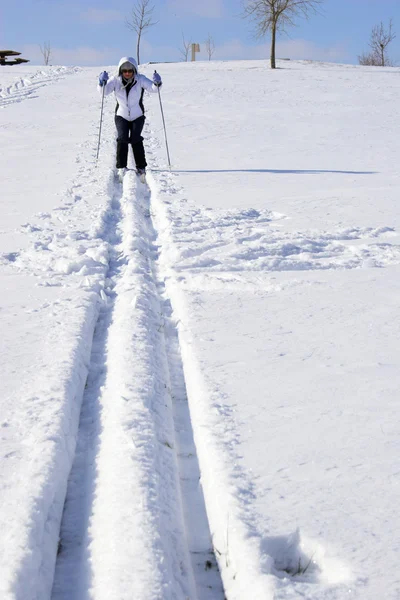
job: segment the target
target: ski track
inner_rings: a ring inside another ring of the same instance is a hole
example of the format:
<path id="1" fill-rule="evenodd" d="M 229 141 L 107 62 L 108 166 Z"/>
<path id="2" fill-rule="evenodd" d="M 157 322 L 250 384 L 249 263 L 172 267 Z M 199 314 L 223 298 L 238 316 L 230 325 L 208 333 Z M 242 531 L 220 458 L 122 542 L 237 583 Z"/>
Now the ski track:
<path id="1" fill-rule="evenodd" d="M 109 265 L 104 292 L 106 298 L 95 330 L 89 373 L 82 406 L 76 453 L 70 476 L 60 534 L 59 548 L 52 594 L 52 600 L 96 598 L 112 598 L 175 599 L 223 600 L 224 594 L 213 550 L 203 497 L 190 417 L 176 325 L 161 274 L 158 270 L 157 234 L 153 226 L 150 211 L 151 194 L 147 187 L 137 183 L 134 175 L 128 172 L 124 180 L 123 190 L 119 184 L 104 216 L 103 241 L 109 245 Z"/>
<path id="2" fill-rule="evenodd" d="M 95 293 L 101 308 L 92 340 L 90 323 L 82 337 L 88 345 L 92 342 L 90 362 L 81 410 L 76 448 L 66 494 L 52 592 L 52 600 L 126 599 L 145 600 L 223 600 L 224 592 L 213 548 L 217 553 L 227 598 L 273 598 L 277 579 L 281 578 L 280 592 L 284 595 L 286 586 L 295 589 L 301 577 L 286 578 L 300 560 L 310 562 L 314 554 L 302 552 L 299 532 L 278 538 L 262 538 L 251 513 L 252 485 L 250 476 L 240 470 L 235 452 L 235 426 L 228 406 L 214 399 L 205 374 L 200 372 L 189 327 L 181 325 L 191 319 L 179 280 L 186 277 L 187 289 L 206 286 L 252 285 L 248 272 L 305 271 L 384 267 L 400 263 L 400 246 L 392 240 L 398 236 L 393 228 L 385 226 L 335 228 L 330 231 L 285 231 L 283 226 L 286 215 L 266 210 L 217 210 L 195 207 L 180 197 L 175 177 L 165 171 L 149 177 L 150 188 L 141 185 L 130 171 L 122 184 L 108 185 L 108 204 L 98 224 L 98 210 L 85 199 L 95 177 L 85 186 L 78 182 L 69 189 L 65 204 L 21 227 L 33 241 L 29 249 L 0 255 L 0 265 L 42 278 L 40 285 L 79 287 Z M 59 469 L 60 454 L 73 453 L 73 427 L 67 452 L 62 448 L 54 461 L 56 497 L 49 510 L 37 508 L 47 522 L 36 527 L 44 532 L 41 544 L 45 556 L 39 570 L 54 562 L 55 547 L 47 539 L 57 532 L 68 468 Z M 0 108 L 34 97 L 35 90 L 79 69 L 55 68 L 0 88 Z M 327 572 L 333 573 L 333 585 L 342 566 L 323 565 L 320 550 L 303 582 L 311 587 Z M 94 224 L 89 231 L 75 229 L 76 216 L 88 213 Z M 83 383 L 87 366 L 78 358 L 80 379 Z M 149 135 L 150 146 L 159 148 L 159 141 Z M 166 195 L 175 194 L 173 206 Z"/>
<path id="3" fill-rule="evenodd" d="M 12 104 L 20 102 L 27 99 L 32 99 L 36 97 L 35 92 L 42 87 L 55 82 L 66 75 L 76 73 L 82 69 L 79 67 L 56 67 L 50 69 L 48 72 L 41 70 L 31 76 L 23 78 L 19 78 L 10 85 L 0 86 L 0 108 L 4 108 Z"/>
<path id="4" fill-rule="evenodd" d="M 355 227 L 330 231 L 285 232 L 280 229 L 287 216 L 269 210 L 221 211 L 190 207 L 185 199 L 181 206 L 174 176 L 165 172 L 149 180 L 155 199 L 148 188 L 139 184 L 130 170 L 122 186 L 108 183 L 109 204 L 98 221 L 98 207 L 89 204 L 89 193 L 98 194 L 93 173 L 84 185 L 79 178 L 66 193 L 65 201 L 51 213 L 37 213 L 36 220 L 21 227 L 33 242 L 27 250 L 0 255 L 0 264 L 41 277 L 41 285 L 77 287 L 98 293 L 103 301 L 92 344 L 91 360 L 81 411 L 77 445 L 64 508 L 52 595 L 53 600 L 80 600 L 113 598 L 130 598 L 133 589 L 138 599 L 222 600 L 225 595 L 212 544 L 216 551 L 228 599 L 245 596 L 250 579 L 257 597 L 272 597 L 271 573 L 278 577 L 300 559 L 307 564 L 310 556 L 302 552 L 297 534 L 270 541 L 261 539 L 244 507 L 253 492 L 246 474 L 240 473 L 241 489 L 235 493 L 223 462 L 238 463 L 232 449 L 215 447 L 215 433 L 221 425 L 218 417 L 213 425 L 207 416 L 209 391 L 205 387 L 188 335 L 178 322 L 187 319 L 185 300 L 176 278 L 190 270 L 190 285 L 205 285 L 201 277 L 229 277 L 241 286 L 246 271 L 305 270 L 386 266 L 399 261 L 399 247 L 389 241 L 397 235 L 391 227 Z M 234 435 L 227 407 L 217 406 L 228 439 Z M 88 214 L 93 224 L 88 231 L 75 229 L 78 215 Z M 316 561 L 308 583 L 317 582 L 321 565 Z M 259 547 L 269 563 L 258 573 Z M 192 417 L 189 411 L 185 374 L 190 388 Z M 197 455 L 198 451 L 206 498 L 204 502 Z M 167 198 L 175 193 L 173 207 Z M 384 236 L 385 244 L 374 241 Z M 229 513 L 220 508 L 230 505 Z M 106 188 L 106 176 L 100 178 Z"/>
<path id="5" fill-rule="evenodd" d="M 213 403 L 205 375 L 200 373 L 189 332 L 180 322 L 190 319 L 179 278 L 189 273 L 188 286 L 199 286 L 226 285 L 227 277 L 240 287 L 249 271 L 261 272 L 382 267 L 400 262 L 400 247 L 393 240 L 398 236 L 392 227 L 354 227 L 329 231 L 284 231 L 285 215 L 268 210 L 223 211 L 192 207 L 185 198 L 181 200 L 174 175 L 163 172 L 149 177 L 150 188 L 141 185 L 129 170 L 122 185 L 108 185 L 108 205 L 98 222 L 98 208 L 88 203 L 89 191 L 96 183 L 93 174 L 86 185 L 79 180 L 68 190 L 65 202 L 51 213 L 37 213 L 35 222 L 21 227 L 32 240 L 30 249 L 0 255 L 0 264 L 42 278 L 39 285 L 76 286 L 98 294 L 102 302 L 92 344 L 89 371 L 82 403 L 76 449 L 65 500 L 52 593 L 52 600 L 125 599 L 133 596 L 139 600 L 224 600 L 220 568 L 228 599 L 247 597 L 273 598 L 277 578 L 311 555 L 302 551 L 298 532 L 278 539 L 263 539 L 256 529 L 250 507 L 252 484 L 246 473 L 239 472 L 234 447 L 235 428 L 227 406 Z M 22 81 L 0 92 L 0 107 L 27 98 L 36 88 L 65 74 L 62 69 L 55 76 L 37 77 L 35 84 Z M 312 587 L 329 568 L 317 556 L 304 583 Z M 76 217 L 87 213 L 94 224 L 88 231 L 76 229 Z M 57 488 L 60 508 L 66 479 Z M 160 144 L 149 134 L 150 149 Z M 167 195 L 175 195 L 173 206 Z"/>

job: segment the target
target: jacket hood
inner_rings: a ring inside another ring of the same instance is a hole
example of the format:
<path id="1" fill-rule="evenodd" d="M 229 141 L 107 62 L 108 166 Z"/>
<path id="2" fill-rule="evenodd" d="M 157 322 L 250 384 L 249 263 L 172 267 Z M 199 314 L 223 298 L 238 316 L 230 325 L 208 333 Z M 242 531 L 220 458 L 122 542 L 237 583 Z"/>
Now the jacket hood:
<path id="1" fill-rule="evenodd" d="M 125 63 L 127 62 L 131 64 L 133 67 L 136 73 L 138 72 L 138 68 L 137 61 L 132 57 L 127 56 L 121 58 L 118 65 L 118 76 L 121 75 L 121 66 Z"/>

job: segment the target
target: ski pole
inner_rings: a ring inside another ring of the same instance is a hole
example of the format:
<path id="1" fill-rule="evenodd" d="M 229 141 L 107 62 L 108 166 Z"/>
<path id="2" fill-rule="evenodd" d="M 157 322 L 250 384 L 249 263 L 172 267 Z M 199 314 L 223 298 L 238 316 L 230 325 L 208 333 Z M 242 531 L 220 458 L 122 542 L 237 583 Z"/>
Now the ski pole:
<path id="1" fill-rule="evenodd" d="M 165 122 L 162 104 L 160 90 L 159 86 L 158 88 L 158 94 L 160 105 L 161 112 L 163 124 L 165 139 L 167 154 L 169 167 L 171 170 L 171 165 L 169 151 L 167 137 Z M 153 72 L 157 74 L 157 71 Z"/>
<path id="2" fill-rule="evenodd" d="M 105 85 L 103 85 L 102 97 L 101 112 L 100 120 L 99 133 L 98 145 L 97 150 L 96 161 L 98 160 L 100 145 L 101 131 L 102 127 L 103 107 L 104 101 Z"/>

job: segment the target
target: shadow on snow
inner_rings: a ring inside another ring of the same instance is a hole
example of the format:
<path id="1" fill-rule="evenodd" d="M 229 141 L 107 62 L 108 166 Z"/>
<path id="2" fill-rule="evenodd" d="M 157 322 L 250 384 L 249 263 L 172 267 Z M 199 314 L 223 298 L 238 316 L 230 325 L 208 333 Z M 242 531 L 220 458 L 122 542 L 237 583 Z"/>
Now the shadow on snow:
<path id="1" fill-rule="evenodd" d="M 377 174 L 373 171 L 354 171 L 332 170 L 315 170 L 307 169 L 309 170 L 269 169 L 215 169 L 193 170 L 176 170 L 172 169 L 171 173 L 262 173 L 285 174 L 314 174 L 329 173 L 338 174 L 361 175 L 368 175 Z"/>

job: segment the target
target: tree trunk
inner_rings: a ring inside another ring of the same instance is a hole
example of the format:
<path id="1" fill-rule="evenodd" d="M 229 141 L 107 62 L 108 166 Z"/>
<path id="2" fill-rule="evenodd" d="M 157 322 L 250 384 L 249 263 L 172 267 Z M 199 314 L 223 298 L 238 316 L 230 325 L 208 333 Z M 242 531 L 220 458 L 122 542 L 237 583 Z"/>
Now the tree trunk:
<path id="1" fill-rule="evenodd" d="M 141 30 L 138 35 L 137 46 L 137 61 L 139 67 L 140 61 L 140 46 Z"/>
<path id="2" fill-rule="evenodd" d="M 270 58 L 271 64 L 271 69 L 275 69 L 276 67 L 276 58 L 275 54 L 276 38 L 276 25 L 274 22 L 272 25 L 271 47 L 271 54 Z"/>

